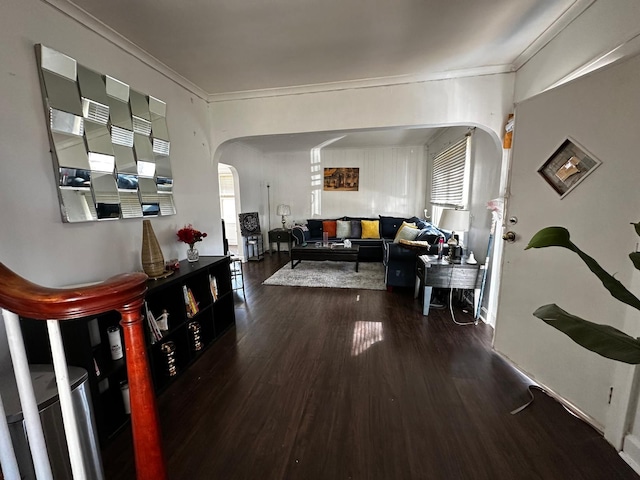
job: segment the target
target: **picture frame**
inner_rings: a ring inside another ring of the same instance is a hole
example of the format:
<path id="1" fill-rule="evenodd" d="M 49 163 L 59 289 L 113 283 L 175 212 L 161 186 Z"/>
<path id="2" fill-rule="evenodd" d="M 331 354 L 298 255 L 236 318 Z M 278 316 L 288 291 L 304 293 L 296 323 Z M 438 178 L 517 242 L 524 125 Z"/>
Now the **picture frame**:
<path id="1" fill-rule="evenodd" d="M 323 185 L 323 191 L 359 191 L 359 168 L 337 167 L 332 167 L 330 168 L 324 168 Z"/>
<path id="2" fill-rule="evenodd" d="M 562 199 L 567 195 L 588 177 L 602 162 L 571 137 L 567 137 L 561 144 L 538 170 L 538 172 L 547 183 Z"/>
<path id="3" fill-rule="evenodd" d="M 262 233 L 261 232 L 259 218 L 259 212 L 250 212 L 248 213 L 239 213 L 239 222 L 242 236 L 247 237 Z"/>

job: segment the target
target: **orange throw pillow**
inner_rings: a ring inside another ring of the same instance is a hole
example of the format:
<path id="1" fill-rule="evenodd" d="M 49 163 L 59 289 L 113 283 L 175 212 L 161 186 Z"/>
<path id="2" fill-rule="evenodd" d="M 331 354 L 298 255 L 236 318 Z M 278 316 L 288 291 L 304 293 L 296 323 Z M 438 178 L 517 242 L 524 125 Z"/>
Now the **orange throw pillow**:
<path id="1" fill-rule="evenodd" d="M 328 233 L 329 238 L 333 237 L 336 237 L 337 224 L 335 220 L 325 220 L 322 222 L 323 226 L 323 233 Z"/>

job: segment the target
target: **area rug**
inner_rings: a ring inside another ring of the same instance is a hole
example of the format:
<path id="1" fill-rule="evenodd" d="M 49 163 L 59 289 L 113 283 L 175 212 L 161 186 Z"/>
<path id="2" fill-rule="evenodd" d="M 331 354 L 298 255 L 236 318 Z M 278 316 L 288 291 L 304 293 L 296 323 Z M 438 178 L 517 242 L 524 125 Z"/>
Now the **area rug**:
<path id="1" fill-rule="evenodd" d="M 355 273 L 355 264 L 351 262 L 313 261 L 303 261 L 292 270 L 289 262 L 269 278 L 262 283 L 266 285 L 337 288 L 385 290 L 386 286 L 384 282 L 384 268 L 382 263 L 370 262 L 359 264 L 359 271 Z"/>

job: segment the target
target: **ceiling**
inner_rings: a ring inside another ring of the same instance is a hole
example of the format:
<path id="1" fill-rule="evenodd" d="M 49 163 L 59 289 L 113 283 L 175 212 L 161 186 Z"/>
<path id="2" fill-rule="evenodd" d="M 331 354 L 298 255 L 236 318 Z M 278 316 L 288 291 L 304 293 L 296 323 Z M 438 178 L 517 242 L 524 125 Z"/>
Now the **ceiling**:
<path id="1" fill-rule="evenodd" d="M 593 0 L 265 0 L 72 0 L 74 4 L 163 63 L 210 95 L 341 82 L 416 79 L 437 76 L 457 76 L 489 71 L 510 71 L 521 64 L 565 24 L 587 7 Z"/>
<path id="2" fill-rule="evenodd" d="M 165 65 L 213 99 L 239 95 L 259 95 L 293 87 L 331 88 L 346 84 L 380 85 L 430 79 L 513 71 L 527 60 L 562 28 L 591 4 L 592 0 L 182 0 L 68 0 L 69 8 L 79 8 Z M 439 129 L 395 129 L 364 132 L 339 132 L 257 137 L 241 140 L 264 153 L 308 150 L 328 142 L 327 148 L 354 148 L 425 144 Z"/>

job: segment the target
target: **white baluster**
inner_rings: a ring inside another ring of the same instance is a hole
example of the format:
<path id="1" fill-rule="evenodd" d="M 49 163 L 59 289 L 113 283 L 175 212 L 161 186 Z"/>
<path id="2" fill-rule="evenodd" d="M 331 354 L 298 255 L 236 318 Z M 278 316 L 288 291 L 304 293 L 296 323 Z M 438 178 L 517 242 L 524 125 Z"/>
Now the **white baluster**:
<path id="1" fill-rule="evenodd" d="M 28 364 L 18 317 L 15 313 L 2 309 L 10 352 L 12 360 L 28 438 L 37 480 L 52 480 L 53 478 L 37 404 L 31 380 L 30 370 Z"/>
<path id="2" fill-rule="evenodd" d="M 51 347 L 53 361 L 65 432 L 72 471 L 74 479 L 83 479 L 87 478 L 82 453 L 76 418 L 73 406 L 68 371 L 60 329 L 59 321 L 53 320 L 47 320 L 47 325 Z"/>
<path id="3" fill-rule="evenodd" d="M 0 464 L 2 467 L 2 471 L 6 480 L 20 480 L 20 475 L 18 466 L 6 418 L 6 414 L 1 395 L 0 396 Z"/>

